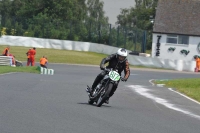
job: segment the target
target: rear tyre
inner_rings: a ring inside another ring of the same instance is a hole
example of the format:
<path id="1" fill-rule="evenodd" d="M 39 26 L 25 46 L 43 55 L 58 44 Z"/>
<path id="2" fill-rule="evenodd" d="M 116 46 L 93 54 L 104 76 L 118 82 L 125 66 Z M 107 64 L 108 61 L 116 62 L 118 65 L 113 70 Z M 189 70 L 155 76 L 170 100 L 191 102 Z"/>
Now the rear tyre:
<path id="1" fill-rule="evenodd" d="M 97 102 L 97 107 L 101 107 L 101 106 L 109 97 L 109 95 L 113 87 L 113 85 L 111 82 L 107 87 L 106 85 L 105 91 L 106 91 L 104 95 L 99 97 L 99 98 Z"/>

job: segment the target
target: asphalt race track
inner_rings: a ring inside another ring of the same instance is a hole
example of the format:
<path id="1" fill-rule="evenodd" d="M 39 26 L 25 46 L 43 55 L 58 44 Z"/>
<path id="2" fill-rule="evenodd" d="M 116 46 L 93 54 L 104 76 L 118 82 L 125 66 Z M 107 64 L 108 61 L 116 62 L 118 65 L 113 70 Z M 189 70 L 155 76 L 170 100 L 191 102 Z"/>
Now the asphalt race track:
<path id="1" fill-rule="evenodd" d="M 25 73 L 15 73 L 0 75 L 0 133 L 94 133 L 176 133 L 198 133 L 200 130 L 200 104 L 193 101 L 167 88 L 153 85 L 149 82 L 152 79 L 198 78 L 200 74 L 192 73 L 169 71 L 164 72 L 160 71 L 142 70 L 132 69 L 130 79 L 126 82 L 120 82 L 119 86 L 113 97 L 110 100 L 110 104 L 104 104 L 101 108 L 87 104 L 88 97 L 85 91 L 86 85 L 91 85 L 95 77 L 100 71 L 99 67 L 95 66 L 84 66 L 61 64 L 52 64 L 49 66 L 55 70 L 55 75 L 45 75 Z"/>

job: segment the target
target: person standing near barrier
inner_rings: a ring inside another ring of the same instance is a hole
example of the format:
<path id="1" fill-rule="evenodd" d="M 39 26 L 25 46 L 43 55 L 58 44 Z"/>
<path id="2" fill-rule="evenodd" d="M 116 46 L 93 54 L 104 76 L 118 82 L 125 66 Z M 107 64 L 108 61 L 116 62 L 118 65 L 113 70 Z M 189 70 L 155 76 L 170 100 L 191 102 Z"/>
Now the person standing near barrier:
<path id="1" fill-rule="evenodd" d="M 200 57 L 196 57 L 196 67 L 198 72 L 200 72 Z"/>
<path id="2" fill-rule="evenodd" d="M 4 50 L 2 54 L 2 56 L 9 56 L 9 54 L 10 46 L 7 46 Z"/>
<path id="3" fill-rule="evenodd" d="M 47 65 L 48 61 L 46 57 L 44 55 L 41 59 L 40 57 L 40 66 L 44 68 L 47 68 Z"/>
<path id="4" fill-rule="evenodd" d="M 27 56 L 27 66 L 31 65 L 30 64 L 30 50 L 31 50 L 30 48 L 26 54 Z"/>
<path id="5" fill-rule="evenodd" d="M 30 56 L 29 60 L 31 64 L 31 66 L 35 66 L 35 58 L 36 52 L 36 48 L 35 47 L 29 51 Z"/>

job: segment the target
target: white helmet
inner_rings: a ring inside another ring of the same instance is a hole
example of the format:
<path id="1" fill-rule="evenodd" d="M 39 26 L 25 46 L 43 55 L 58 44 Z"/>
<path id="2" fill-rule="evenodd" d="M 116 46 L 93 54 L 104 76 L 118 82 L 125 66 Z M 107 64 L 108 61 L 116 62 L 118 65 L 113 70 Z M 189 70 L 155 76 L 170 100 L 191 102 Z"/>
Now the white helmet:
<path id="1" fill-rule="evenodd" d="M 117 57 L 120 61 L 121 62 L 125 61 L 126 58 L 128 54 L 127 50 L 123 48 L 120 48 L 117 52 Z"/>

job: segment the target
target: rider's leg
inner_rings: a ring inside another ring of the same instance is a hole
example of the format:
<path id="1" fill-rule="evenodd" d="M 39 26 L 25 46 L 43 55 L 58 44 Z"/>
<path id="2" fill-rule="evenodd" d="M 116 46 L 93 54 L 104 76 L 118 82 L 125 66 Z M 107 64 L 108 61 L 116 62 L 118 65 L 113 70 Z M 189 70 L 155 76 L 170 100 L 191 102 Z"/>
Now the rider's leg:
<path id="1" fill-rule="evenodd" d="M 93 93 L 94 89 L 103 78 L 106 74 L 106 71 L 102 71 L 96 78 L 93 83 L 93 84 L 91 88 L 91 93 L 92 91 Z"/>

